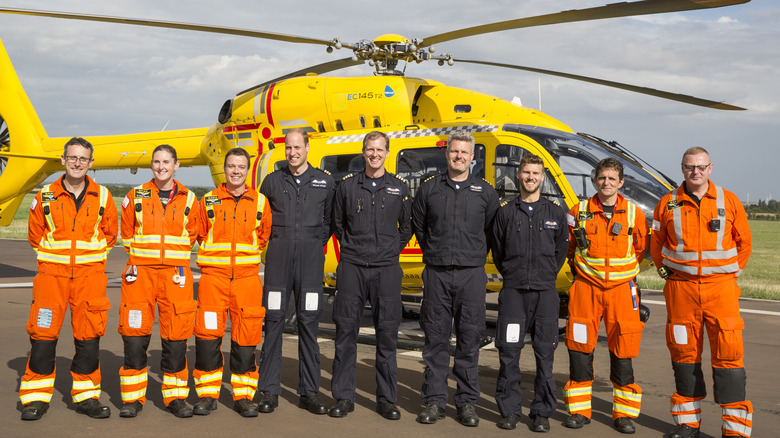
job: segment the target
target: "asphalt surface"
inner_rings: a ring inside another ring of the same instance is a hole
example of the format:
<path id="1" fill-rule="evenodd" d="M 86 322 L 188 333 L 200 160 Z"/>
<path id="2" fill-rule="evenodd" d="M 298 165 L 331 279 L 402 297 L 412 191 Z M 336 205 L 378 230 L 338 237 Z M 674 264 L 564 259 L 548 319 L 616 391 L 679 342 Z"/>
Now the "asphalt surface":
<path id="1" fill-rule="evenodd" d="M 25 329 L 31 298 L 31 284 L 35 271 L 34 254 L 26 241 L 0 240 L 0 364 L 0 428 L 0 437 L 181 436 L 253 435 L 288 436 L 395 436 L 416 437 L 424 435 L 503 436 L 532 435 L 525 415 L 515 431 L 504 431 L 495 426 L 500 418 L 493 397 L 498 370 L 498 354 L 492 343 L 481 350 L 479 371 L 482 392 L 476 410 L 482 421 L 477 428 L 466 428 L 455 421 L 456 411 L 452 401 L 454 381 L 450 379 L 450 399 L 445 418 L 434 425 L 420 425 L 414 420 L 422 407 L 419 394 L 424 366 L 419 350 L 398 350 L 399 407 L 402 414 L 400 421 L 385 420 L 375 413 L 374 346 L 361 344 L 358 349 L 356 409 L 346 417 L 338 419 L 311 414 L 297 407 L 297 338 L 293 335 L 285 335 L 281 398 L 275 413 L 243 419 L 232 410 L 233 403 L 229 390 L 229 374 L 225 375 L 218 409 L 208 416 L 179 419 L 166 412 L 161 397 L 160 343 L 156 325 L 149 351 L 149 380 L 146 406 L 136 419 L 118 417 L 121 400 L 117 373 L 123 362 L 121 336 L 116 332 L 120 291 L 118 280 L 127 258 L 122 248 L 115 248 L 110 254 L 107 269 L 110 281 L 107 293 L 113 303 L 109 313 L 107 334 L 101 339 L 102 402 L 112 408 L 111 418 L 96 420 L 76 413 L 70 399 L 71 376 L 69 372 L 73 351 L 69 313 L 63 326 L 57 351 L 55 392 L 48 412 L 40 421 L 26 422 L 20 421 L 19 382 L 24 372 L 30 344 Z M 748 382 L 747 394 L 754 406 L 753 437 L 780 437 L 780 387 L 776 373 L 780 363 L 780 302 L 745 299 L 741 304 L 746 325 L 744 333 Z M 651 318 L 644 331 L 640 355 L 634 362 L 636 380 L 643 390 L 642 413 L 636 421 L 638 437 L 661 437 L 670 429 L 669 398 L 674 390 L 673 375 L 664 333 L 665 310 L 660 292 L 645 291 L 643 302 L 651 308 Z M 561 391 L 568 377 L 568 355 L 562 341 L 556 352 L 554 372 L 558 390 L 558 410 L 550 420 L 551 431 L 547 436 L 584 437 L 621 436 L 612 426 L 608 351 L 602 330 L 595 361 L 596 377 L 593 388 L 593 422 L 580 430 L 565 429 L 561 424 L 566 417 Z M 334 402 L 329 391 L 334 348 L 326 333 L 334 328 L 327 311 L 322 320 L 321 359 L 322 378 L 320 398 L 330 407 Z M 703 416 L 702 437 L 720 437 L 720 407 L 713 402 L 709 353 L 705 348 L 704 370 L 709 395 L 702 404 Z M 533 354 L 529 344 L 522 354 L 523 386 L 527 399 L 531 399 L 534 373 Z M 398 337 L 411 346 L 418 345 L 423 339 L 417 320 L 405 320 Z M 369 340 L 373 329 L 366 311 L 362 332 Z M 194 343 L 191 339 L 187 355 L 191 370 L 194 363 Z M 189 404 L 198 401 L 191 378 Z M 227 334 L 223 346 L 224 357 L 229 357 L 229 338 Z"/>

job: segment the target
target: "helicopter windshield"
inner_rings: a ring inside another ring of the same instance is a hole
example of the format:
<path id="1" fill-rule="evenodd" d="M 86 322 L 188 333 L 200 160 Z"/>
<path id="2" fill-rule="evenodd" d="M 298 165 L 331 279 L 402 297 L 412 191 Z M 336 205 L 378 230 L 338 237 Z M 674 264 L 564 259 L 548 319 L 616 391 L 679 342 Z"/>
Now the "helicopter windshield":
<path id="1" fill-rule="evenodd" d="M 653 216 L 653 211 L 662 196 L 669 192 L 668 188 L 661 183 L 638 163 L 619 151 L 604 144 L 579 135 L 535 126 L 523 125 L 505 125 L 504 130 L 518 133 L 528 136 L 540 144 L 548 151 L 558 164 L 580 200 L 588 199 L 596 193 L 596 189 L 592 181 L 595 175 L 595 167 L 602 159 L 610 157 L 618 159 L 624 167 L 624 184 L 620 191 L 622 195 L 642 209 L 649 221 Z"/>

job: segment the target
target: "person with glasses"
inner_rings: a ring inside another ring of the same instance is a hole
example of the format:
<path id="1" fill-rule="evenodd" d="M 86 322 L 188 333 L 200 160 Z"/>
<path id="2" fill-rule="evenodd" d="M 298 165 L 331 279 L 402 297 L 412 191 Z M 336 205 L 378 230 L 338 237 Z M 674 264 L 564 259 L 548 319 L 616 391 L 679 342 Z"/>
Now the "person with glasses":
<path id="1" fill-rule="evenodd" d="M 710 344 L 715 401 L 722 407 L 722 435 L 749 437 L 751 433 L 753 408 L 751 402 L 746 400 L 746 378 L 742 332 L 745 323 L 740 316 L 739 299 L 741 292 L 736 280 L 744 270 L 752 250 L 751 233 L 744 208 L 736 195 L 714 184 L 709 178 L 713 166 L 708 152 L 699 146 L 684 151 L 681 165 L 684 182 L 679 188 L 664 196 L 655 208 L 652 226 L 652 256 L 660 276 L 666 280 L 664 291 L 667 313 L 666 337 L 674 371 L 676 391 L 671 398 L 671 413 L 675 426 L 669 434 L 670 438 L 698 437 L 701 420 L 701 402 L 707 394 L 702 369 L 703 336 L 705 327 Z"/>
<path id="2" fill-rule="evenodd" d="M 67 308 L 71 309 L 71 322 L 75 348 L 75 354 L 70 368 L 73 381 L 71 396 L 77 412 L 95 418 L 106 418 L 110 416 L 110 407 L 100 404 L 101 386 L 101 373 L 99 359 L 99 342 L 105 331 L 110 300 L 106 295 L 107 277 L 105 273 L 105 262 L 109 251 L 116 241 L 118 228 L 117 213 L 112 197 L 106 188 L 94 182 L 87 174 L 93 163 L 93 145 L 83 138 L 73 137 L 65 144 L 61 162 L 65 169 L 65 174 L 50 184 L 45 185 L 33 200 L 30 208 L 28 240 L 37 255 L 37 274 L 33 282 L 32 303 L 27 329 L 30 336 L 31 350 L 25 373 L 21 379 L 19 394 L 23 406 L 21 420 L 39 420 L 48 409 L 54 387 L 56 346 Z"/>

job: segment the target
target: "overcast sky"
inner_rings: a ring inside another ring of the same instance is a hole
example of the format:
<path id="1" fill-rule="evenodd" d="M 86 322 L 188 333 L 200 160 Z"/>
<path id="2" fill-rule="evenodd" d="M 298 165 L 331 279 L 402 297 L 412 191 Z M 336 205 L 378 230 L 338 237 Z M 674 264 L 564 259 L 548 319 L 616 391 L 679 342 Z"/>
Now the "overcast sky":
<path id="1" fill-rule="evenodd" d="M 518 64 L 584 75 L 706 98 L 748 108 L 741 112 L 713 110 L 554 77 L 464 64 L 452 66 L 410 65 L 406 73 L 505 98 L 521 97 L 523 105 L 538 109 L 541 77 L 542 110 L 576 130 L 619 142 L 680 182 L 680 157 L 685 148 L 698 145 L 709 149 L 714 165 L 712 179 L 746 201 L 780 197 L 780 173 L 778 169 L 780 122 L 780 5 L 777 1 L 755 0 L 748 4 L 705 11 L 595 21 L 513 30 L 438 44 L 437 53 L 450 52 L 457 57 Z M 349 56 L 345 50 L 328 55 L 322 47 L 195 32 L 0 14 L 0 35 L 25 89 L 50 136 L 103 135 L 182 128 L 205 127 L 214 123 L 221 104 L 241 90 L 274 77 L 312 65 Z M 288 0 L 284 2 L 131 0 L 0 0 L 2 6 L 121 16 L 218 25 L 354 42 L 391 32 L 419 38 L 456 29 L 510 19 L 602 5 L 613 1 L 572 0 L 388 1 L 344 0 L 335 3 L 307 0 Z M 140 170 L 135 178 L 126 171 L 104 171 L 97 174 L 98 181 L 135 183 L 151 179 L 150 170 Z M 198 186 L 211 180 L 205 167 L 178 172 L 183 183 Z M 348 77 L 372 72 L 366 65 L 337 72 Z"/>

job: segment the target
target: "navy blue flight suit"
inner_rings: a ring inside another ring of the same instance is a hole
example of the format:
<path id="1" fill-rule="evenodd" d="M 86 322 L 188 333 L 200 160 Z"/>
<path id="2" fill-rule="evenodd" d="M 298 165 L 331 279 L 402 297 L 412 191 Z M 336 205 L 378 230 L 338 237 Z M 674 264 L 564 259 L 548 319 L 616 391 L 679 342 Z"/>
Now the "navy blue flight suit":
<path id="1" fill-rule="evenodd" d="M 354 403 L 356 383 L 356 342 L 365 303 L 367 299 L 371 305 L 376 336 L 376 403 L 397 403 L 397 366 L 396 355 L 398 330 L 402 316 L 401 288 L 402 272 L 399 261 L 400 252 L 411 238 L 411 203 L 408 186 L 405 181 L 388 172 L 384 173 L 374 187 L 363 171 L 346 177 L 338 186 L 334 200 L 333 221 L 334 233 L 340 244 L 340 259 L 337 271 L 337 291 L 333 311 L 333 319 L 336 324 L 335 356 L 333 366 L 332 395 L 337 400 L 348 400 Z"/>
<path id="2" fill-rule="evenodd" d="M 260 352 L 258 390 L 277 395 L 281 393 L 282 337 L 289 298 L 292 293 L 295 298 L 299 343 L 299 377 L 298 394 L 304 396 L 314 395 L 318 392 L 320 384 L 320 357 L 317 336 L 319 321 L 323 306 L 323 270 L 325 257 L 323 249 L 330 237 L 331 211 L 335 185 L 330 174 L 310 165 L 301 176 L 293 176 L 287 166 L 267 175 L 259 191 L 268 199 L 272 213 L 272 231 L 267 248 L 263 292 L 263 304 L 266 309 L 264 341 Z"/>
<path id="3" fill-rule="evenodd" d="M 495 344 L 499 351 L 500 366 L 495 397 L 501 415 L 505 418 L 513 414 L 522 415 L 521 408 L 523 399 L 519 364 L 520 354 L 524 344 L 525 333 L 530 331 L 536 362 L 536 375 L 534 383 L 535 396 L 530 408 L 529 416 L 551 417 L 555 412 L 557 404 L 555 393 L 556 387 L 553 375 L 553 359 L 558 340 L 559 297 L 556 288 L 556 277 L 565 261 L 568 248 L 568 228 L 566 222 L 566 211 L 544 198 L 523 208 L 521 197 L 502 205 L 493 222 L 491 241 L 493 259 L 503 278 L 503 287 L 500 293 L 497 331 Z"/>
<path id="4" fill-rule="evenodd" d="M 412 210 L 413 228 L 423 253 L 423 261 L 426 265 L 423 271 L 424 292 L 421 315 L 421 325 L 425 334 L 423 356 L 426 366 L 421 394 L 423 403 L 445 408 L 447 400 L 447 381 L 449 373 L 449 345 L 453 319 L 457 339 L 453 371 L 457 386 L 455 397 L 456 407 L 475 404 L 479 396 L 478 369 L 479 346 L 485 327 L 485 301 L 487 278 L 484 267 L 488 250 L 487 237 L 492 222 L 499 205 L 499 199 L 493 187 L 484 179 L 470 175 L 467 180 L 460 182 L 451 181 L 445 173 L 428 178 L 422 183 L 414 199 Z"/>

